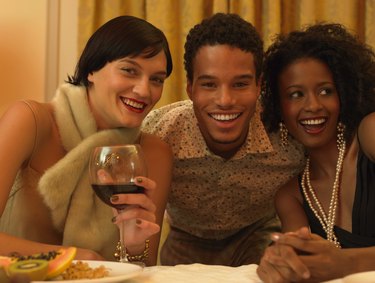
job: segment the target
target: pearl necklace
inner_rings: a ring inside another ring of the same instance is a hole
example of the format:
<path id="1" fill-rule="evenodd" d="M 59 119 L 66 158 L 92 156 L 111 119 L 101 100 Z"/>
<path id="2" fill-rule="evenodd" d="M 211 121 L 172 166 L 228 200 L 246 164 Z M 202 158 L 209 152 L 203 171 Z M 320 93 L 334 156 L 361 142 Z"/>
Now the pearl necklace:
<path id="1" fill-rule="evenodd" d="M 339 154 L 336 166 L 336 171 L 335 178 L 332 189 L 332 194 L 329 206 L 328 217 L 323 209 L 319 200 L 316 195 L 314 190 L 311 184 L 310 177 L 310 157 L 308 157 L 304 171 L 302 177 L 301 186 L 306 200 L 314 214 L 317 218 L 321 224 L 327 236 L 327 240 L 335 244 L 336 247 L 341 248 L 340 244 L 334 232 L 334 226 L 338 201 L 340 181 L 340 176 L 342 168 L 344 157 L 346 144 L 344 139 L 338 146 L 339 150 Z M 310 193 L 316 206 L 318 210 L 318 212 L 315 208 L 309 196 L 308 192 Z M 305 187 L 307 182 L 307 188 Z"/>

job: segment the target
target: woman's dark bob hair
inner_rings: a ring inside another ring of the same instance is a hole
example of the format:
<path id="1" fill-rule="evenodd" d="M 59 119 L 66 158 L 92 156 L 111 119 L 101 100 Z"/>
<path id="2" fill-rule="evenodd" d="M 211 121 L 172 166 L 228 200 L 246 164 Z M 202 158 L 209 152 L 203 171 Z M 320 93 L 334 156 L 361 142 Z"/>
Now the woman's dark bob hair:
<path id="1" fill-rule="evenodd" d="M 89 86 L 88 75 L 103 68 L 108 63 L 126 57 L 134 57 L 140 55 L 146 58 L 150 58 L 156 55 L 163 50 L 166 56 L 167 64 L 166 68 L 167 76 L 171 74 L 173 66 L 168 43 L 166 38 L 163 32 L 145 20 L 131 16 L 119 16 L 109 21 L 103 25 L 90 37 L 84 49 L 76 66 L 75 72 L 73 77 L 68 76 L 68 82 L 75 85 Z"/>

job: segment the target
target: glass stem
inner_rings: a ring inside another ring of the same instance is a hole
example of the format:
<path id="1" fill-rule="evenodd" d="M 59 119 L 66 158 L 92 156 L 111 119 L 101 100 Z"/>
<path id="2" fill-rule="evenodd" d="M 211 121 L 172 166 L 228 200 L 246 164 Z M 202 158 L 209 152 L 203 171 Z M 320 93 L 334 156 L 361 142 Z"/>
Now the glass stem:
<path id="1" fill-rule="evenodd" d="M 121 221 L 120 226 L 120 246 L 119 254 L 120 254 L 119 262 L 128 262 L 126 249 L 124 233 L 124 223 L 125 222 Z M 121 209 L 117 211 L 120 214 L 124 211 Z"/>

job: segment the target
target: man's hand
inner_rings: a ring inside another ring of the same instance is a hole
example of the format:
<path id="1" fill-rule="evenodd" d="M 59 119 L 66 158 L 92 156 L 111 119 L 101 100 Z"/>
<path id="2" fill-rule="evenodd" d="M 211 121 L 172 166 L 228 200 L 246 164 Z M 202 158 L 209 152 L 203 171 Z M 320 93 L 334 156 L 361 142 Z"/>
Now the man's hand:
<path id="1" fill-rule="evenodd" d="M 302 241 L 310 241 L 312 238 L 308 228 L 304 227 L 296 231 L 283 234 L 277 233 L 272 234 L 271 238 L 274 242 L 274 244 L 266 249 L 259 266 L 257 272 L 260 278 L 266 283 L 275 282 L 281 283 L 286 282 L 295 282 L 310 278 L 310 272 L 307 266 L 303 262 L 299 256 L 300 251 L 291 245 L 283 243 L 285 237 L 286 238 L 300 239 Z"/>

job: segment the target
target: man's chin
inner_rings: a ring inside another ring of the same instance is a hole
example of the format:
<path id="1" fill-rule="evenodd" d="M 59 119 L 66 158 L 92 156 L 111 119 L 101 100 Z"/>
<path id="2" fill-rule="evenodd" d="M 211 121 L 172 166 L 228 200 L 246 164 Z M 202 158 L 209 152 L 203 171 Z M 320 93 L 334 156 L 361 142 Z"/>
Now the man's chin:
<path id="1" fill-rule="evenodd" d="M 213 137 L 213 139 L 214 143 L 219 144 L 226 145 L 235 144 L 239 142 L 240 138 L 241 137 L 231 138 L 231 139 L 227 137 Z"/>
<path id="2" fill-rule="evenodd" d="M 228 145 L 236 143 L 236 140 L 214 140 L 215 143 L 223 145 Z"/>

